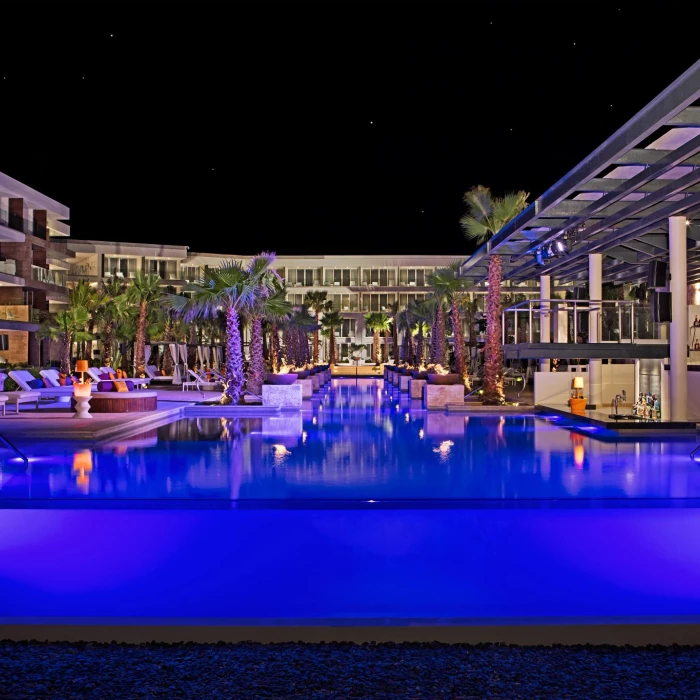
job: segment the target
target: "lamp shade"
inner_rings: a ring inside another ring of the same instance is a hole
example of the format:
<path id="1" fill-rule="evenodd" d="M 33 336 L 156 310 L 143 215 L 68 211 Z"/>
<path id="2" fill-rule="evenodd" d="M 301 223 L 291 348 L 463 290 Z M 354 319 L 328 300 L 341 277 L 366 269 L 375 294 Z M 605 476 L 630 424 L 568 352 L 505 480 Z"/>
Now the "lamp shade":
<path id="1" fill-rule="evenodd" d="M 76 363 L 76 371 L 79 372 L 83 372 L 83 373 L 88 371 L 89 365 L 87 360 L 78 360 Z"/>
<path id="2" fill-rule="evenodd" d="M 584 387 L 584 378 L 582 377 L 574 377 L 572 381 L 572 388 L 575 389 L 583 389 Z"/>

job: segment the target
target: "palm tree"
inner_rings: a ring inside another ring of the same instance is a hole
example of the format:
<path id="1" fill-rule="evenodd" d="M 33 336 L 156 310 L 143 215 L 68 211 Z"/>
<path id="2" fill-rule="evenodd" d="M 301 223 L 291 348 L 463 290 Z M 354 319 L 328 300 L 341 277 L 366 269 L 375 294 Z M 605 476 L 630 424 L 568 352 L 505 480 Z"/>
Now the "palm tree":
<path id="1" fill-rule="evenodd" d="M 428 321 L 431 325 L 431 344 L 429 353 L 431 362 L 435 364 L 447 365 L 448 361 L 447 354 L 447 338 L 445 318 L 445 300 L 441 293 L 434 290 L 432 295 L 425 300 L 424 304 L 429 311 L 432 318 Z"/>
<path id="2" fill-rule="evenodd" d="M 256 301 L 256 296 L 275 293 L 274 275 L 269 275 L 275 255 L 271 253 L 262 253 L 252 259 L 247 269 L 239 262 L 234 260 L 227 262 L 216 268 L 206 268 L 199 283 L 189 283 L 185 289 L 193 295 L 190 297 L 170 295 L 166 298 L 166 305 L 181 314 L 188 322 L 201 317 L 217 319 L 220 308 L 224 309 L 226 358 L 225 367 L 225 385 L 221 403 L 226 404 L 238 404 L 242 397 L 245 380 L 241 339 L 240 314 Z"/>
<path id="3" fill-rule="evenodd" d="M 89 313 L 86 307 L 69 305 L 68 309 L 57 312 L 53 324 L 48 320 L 39 331 L 39 337 L 56 339 L 61 341 L 61 351 L 60 372 L 67 374 L 71 373 L 71 346 L 73 342 L 78 344 L 91 340 L 93 336 L 85 330 L 89 320 Z"/>
<path id="4" fill-rule="evenodd" d="M 489 242 L 494 235 L 526 208 L 529 194 L 523 191 L 506 194 L 503 198 L 493 197 L 489 188 L 480 185 L 465 193 L 464 198 L 468 211 L 460 220 L 466 237 L 480 243 Z M 486 333 L 483 395 L 484 403 L 491 405 L 503 403 L 504 398 L 502 380 L 503 356 L 501 330 L 501 303 L 500 294 L 502 278 L 502 261 L 500 255 L 491 254 L 489 258 L 488 281 L 488 288 L 486 304 Z"/>
<path id="5" fill-rule="evenodd" d="M 146 274 L 138 271 L 130 283 L 125 294 L 127 301 L 138 308 L 136 328 L 134 358 L 134 376 L 143 378 L 145 374 L 145 367 L 147 358 L 145 358 L 146 329 L 149 313 L 162 296 L 161 278 L 155 274 Z"/>
<path id="6" fill-rule="evenodd" d="M 404 310 L 398 312 L 394 319 L 399 331 L 403 331 L 403 362 L 412 365 L 414 361 L 414 350 L 412 334 L 414 321 L 411 309 L 409 307 Z"/>
<path id="7" fill-rule="evenodd" d="M 453 335 L 456 372 L 460 375 L 466 387 L 470 386 L 465 359 L 464 342 L 460 310 L 468 280 L 459 275 L 460 262 L 455 262 L 448 266 L 435 269 L 429 277 L 429 284 L 433 287 L 438 298 L 446 300 L 449 305 Z"/>
<path id="8" fill-rule="evenodd" d="M 265 369 L 264 362 L 262 321 L 270 321 L 276 323 L 285 319 L 292 313 L 292 305 L 285 299 L 286 291 L 280 284 L 277 292 L 269 294 L 258 294 L 250 306 L 247 315 L 250 321 L 250 359 L 246 384 L 246 389 L 257 396 L 261 393 Z"/>
<path id="9" fill-rule="evenodd" d="M 320 314 L 326 312 L 328 303 L 326 291 L 313 291 L 306 294 L 304 298 L 304 302 L 314 314 L 317 328 L 314 332 L 313 343 L 313 363 L 318 365 L 319 359 L 319 341 L 320 319 Z"/>
<path id="10" fill-rule="evenodd" d="M 105 300 L 99 311 L 98 321 L 104 329 L 103 348 L 103 358 L 104 366 L 108 367 L 112 366 L 112 359 L 114 339 L 114 328 L 119 319 L 124 313 L 123 293 L 125 288 L 123 282 L 115 277 L 111 277 L 101 285 Z"/>
<path id="11" fill-rule="evenodd" d="M 377 364 L 379 360 L 380 336 L 380 332 L 384 327 L 383 319 L 388 323 L 388 319 L 385 314 L 375 313 L 369 313 L 364 316 L 365 327 L 373 332 L 373 336 L 372 353 L 371 357 L 373 363 Z"/>
<path id="12" fill-rule="evenodd" d="M 396 321 L 396 316 L 399 310 L 399 302 L 396 301 L 390 304 L 389 308 L 391 316 L 392 351 L 394 364 L 398 364 L 399 360 L 398 333 L 398 325 Z"/>
<path id="13" fill-rule="evenodd" d="M 415 363 L 419 366 L 423 363 L 424 357 L 424 343 L 427 330 L 432 326 L 434 318 L 433 305 L 429 300 L 424 300 L 419 302 L 414 302 L 410 304 L 411 313 L 415 323 L 414 330 L 416 338 L 415 353 L 416 358 Z"/>
<path id="14" fill-rule="evenodd" d="M 328 310 L 324 314 L 321 320 L 321 327 L 328 332 L 329 342 L 329 362 L 332 366 L 337 363 L 337 353 L 335 333 L 335 329 L 342 325 L 343 318 L 338 311 Z"/>

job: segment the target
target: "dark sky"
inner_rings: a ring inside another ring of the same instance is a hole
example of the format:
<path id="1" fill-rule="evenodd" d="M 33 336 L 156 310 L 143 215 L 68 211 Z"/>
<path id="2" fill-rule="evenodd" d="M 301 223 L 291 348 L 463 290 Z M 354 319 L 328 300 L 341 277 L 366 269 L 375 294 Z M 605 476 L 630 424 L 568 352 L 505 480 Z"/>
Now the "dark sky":
<path id="1" fill-rule="evenodd" d="M 464 240 L 458 223 L 464 191 L 480 182 L 497 192 L 523 188 L 536 198 L 700 57 L 697 41 L 665 41 L 663 16 L 696 25 L 685 4 L 663 3 L 664 11 L 651 15 L 638 3 L 549 3 L 381 4 L 247 5 L 167 4 L 156 6 L 58 3 L 3 5 L 0 50 L 0 102 L 2 106 L 0 170 L 71 206 L 73 237 L 189 245 L 192 250 L 238 254 L 275 250 L 279 253 L 468 253 L 474 247 Z"/>

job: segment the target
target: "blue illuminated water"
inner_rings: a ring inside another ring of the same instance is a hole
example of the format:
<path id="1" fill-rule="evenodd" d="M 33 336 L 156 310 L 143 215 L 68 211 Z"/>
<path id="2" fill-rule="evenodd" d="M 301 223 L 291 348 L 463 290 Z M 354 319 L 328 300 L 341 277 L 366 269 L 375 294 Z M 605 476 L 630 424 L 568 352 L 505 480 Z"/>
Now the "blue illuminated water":
<path id="1" fill-rule="evenodd" d="M 149 432 L 95 446 L 64 442 L 20 445 L 32 458 L 29 472 L 9 457 L 2 464 L 0 489 L 0 622 L 134 622 L 202 624 L 300 622 L 487 621 L 496 624 L 509 621 L 700 620 L 700 508 L 700 467 L 688 457 L 696 440 L 616 440 L 595 431 L 576 431 L 564 421 L 525 416 L 470 416 L 427 413 L 379 380 L 334 380 L 332 387 L 303 411 L 275 417 L 182 419 Z"/>

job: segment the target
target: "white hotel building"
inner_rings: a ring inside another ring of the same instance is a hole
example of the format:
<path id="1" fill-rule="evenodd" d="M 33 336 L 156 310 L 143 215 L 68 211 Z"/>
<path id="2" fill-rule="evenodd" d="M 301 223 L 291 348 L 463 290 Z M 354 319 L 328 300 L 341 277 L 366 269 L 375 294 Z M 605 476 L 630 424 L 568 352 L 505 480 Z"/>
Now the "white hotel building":
<path id="1" fill-rule="evenodd" d="M 337 333 L 340 360 L 348 359 L 350 344 L 365 345 L 369 353 L 372 333 L 364 327 L 364 315 L 369 312 L 388 312 L 397 301 L 401 310 L 411 301 L 423 299 L 429 292 L 428 276 L 434 269 L 462 259 L 459 255 L 402 255 L 396 256 L 362 255 L 278 256 L 275 269 L 286 279 L 289 301 L 296 305 L 302 304 L 306 292 L 323 289 L 345 320 Z M 198 280 L 202 269 L 218 266 L 234 257 L 246 262 L 246 256 L 189 252 L 188 247 L 145 244 L 71 240 L 68 245 L 71 256 L 68 282 L 83 279 L 97 283 L 114 275 L 129 280 L 140 270 L 160 275 L 166 288 L 173 293 L 182 292 L 187 282 Z"/>

